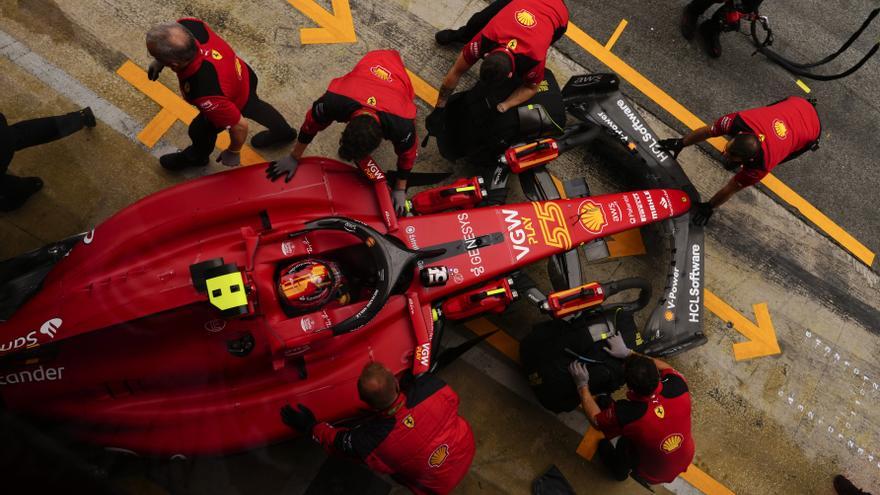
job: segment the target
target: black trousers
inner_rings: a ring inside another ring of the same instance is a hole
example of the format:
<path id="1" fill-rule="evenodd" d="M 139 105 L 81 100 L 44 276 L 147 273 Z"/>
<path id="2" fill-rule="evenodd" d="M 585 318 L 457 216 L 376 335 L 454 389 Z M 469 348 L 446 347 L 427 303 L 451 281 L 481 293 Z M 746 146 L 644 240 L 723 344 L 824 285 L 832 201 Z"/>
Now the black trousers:
<path id="1" fill-rule="evenodd" d="M 6 194 L 12 191 L 21 179 L 6 173 L 15 152 L 26 148 L 48 143 L 62 138 L 81 130 L 84 126 L 83 116 L 77 111 L 65 115 L 28 120 L 8 125 L 4 115 L 0 114 L 0 194 Z"/>
<path id="2" fill-rule="evenodd" d="M 462 43 L 467 43 L 472 39 L 505 7 L 513 0 L 495 0 L 482 10 L 471 16 L 466 25 L 455 30 L 456 33 L 455 40 Z M 566 29 L 557 29 L 551 43 L 555 43 L 564 33 Z"/>
<path id="3" fill-rule="evenodd" d="M 292 128 L 280 113 L 272 106 L 259 98 L 256 92 L 258 83 L 257 76 L 251 68 L 250 73 L 250 93 L 248 101 L 241 110 L 243 116 L 262 125 L 274 134 L 283 134 L 291 132 Z M 215 148 L 217 135 L 225 129 L 217 129 L 203 114 L 199 114 L 191 123 L 187 131 L 193 143 L 183 151 L 185 157 L 192 162 L 201 163 L 208 159 Z"/>
<path id="4" fill-rule="evenodd" d="M 624 481 L 630 474 L 630 472 L 638 466 L 638 458 L 631 441 L 621 435 L 618 440 L 616 446 L 612 445 L 610 441 L 606 439 L 600 440 L 597 451 L 598 454 L 603 463 L 609 470 L 613 478 L 619 481 Z"/>
<path id="5" fill-rule="evenodd" d="M 720 20 L 732 6 L 730 1 L 724 0 L 693 0 L 688 4 L 686 8 L 689 14 L 695 18 L 700 16 L 714 4 L 724 3 L 725 5 L 718 9 L 713 15 L 713 20 Z M 742 3 L 742 11 L 747 13 L 756 12 L 763 0 L 744 0 Z"/>

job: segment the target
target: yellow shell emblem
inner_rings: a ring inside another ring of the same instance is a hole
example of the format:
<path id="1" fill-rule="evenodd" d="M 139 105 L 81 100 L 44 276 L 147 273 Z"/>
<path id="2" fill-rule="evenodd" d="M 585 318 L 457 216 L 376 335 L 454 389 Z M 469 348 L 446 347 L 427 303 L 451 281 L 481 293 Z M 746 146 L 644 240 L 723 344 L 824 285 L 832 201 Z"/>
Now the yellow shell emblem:
<path id="1" fill-rule="evenodd" d="M 786 125 L 783 121 L 779 119 L 775 119 L 772 124 L 775 134 L 781 139 L 785 139 L 788 134 L 788 130 Z"/>
<path id="2" fill-rule="evenodd" d="M 414 428 L 415 424 L 414 419 L 411 414 L 409 414 L 403 419 L 403 423 L 406 427 L 411 429 Z"/>
<path id="3" fill-rule="evenodd" d="M 683 442 L 683 435 L 676 433 L 668 436 L 664 439 L 662 443 L 661 448 L 665 453 L 672 453 L 678 450 L 681 446 Z"/>
<path id="4" fill-rule="evenodd" d="M 536 17 L 529 11 L 525 9 L 517 10 L 515 14 L 516 21 L 520 24 L 525 27 L 530 28 L 534 27 L 537 23 Z"/>
<path id="5" fill-rule="evenodd" d="M 211 57 L 215 60 L 221 60 L 223 57 L 221 53 L 215 49 L 212 49 L 211 53 Z"/>
<path id="6" fill-rule="evenodd" d="M 368 105 L 372 106 L 376 106 L 377 102 L 377 99 L 373 96 L 369 96 L 366 101 Z"/>
<path id="7" fill-rule="evenodd" d="M 665 320 L 670 322 L 674 320 L 674 313 L 671 311 L 670 310 L 666 310 L 664 313 L 664 318 Z"/>
<path id="8" fill-rule="evenodd" d="M 538 85 L 537 87 L 537 91 L 540 92 L 544 92 L 549 90 L 549 84 L 546 80 L 542 80 Z"/>
<path id="9" fill-rule="evenodd" d="M 372 75 L 381 80 L 387 82 L 392 82 L 392 76 L 391 72 L 380 65 L 377 65 L 370 68 L 370 71 Z"/>
<path id="10" fill-rule="evenodd" d="M 442 444 L 435 449 L 430 456 L 428 463 L 430 467 L 435 468 L 440 467 L 445 461 L 448 456 L 448 444 Z"/>
<path id="11" fill-rule="evenodd" d="M 665 416 L 665 410 L 663 406 L 659 405 L 654 408 L 654 413 L 658 418 L 663 419 Z"/>
<path id="12" fill-rule="evenodd" d="M 606 218 L 601 206 L 591 201 L 584 201 L 579 208 L 579 219 L 581 224 L 588 232 L 596 234 L 601 233 L 604 228 L 607 224 Z"/>
<path id="13" fill-rule="evenodd" d="M 515 51 L 515 50 L 518 45 L 518 41 L 516 39 L 512 39 L 507 43 L 506 47 L 510 52 Z"/>

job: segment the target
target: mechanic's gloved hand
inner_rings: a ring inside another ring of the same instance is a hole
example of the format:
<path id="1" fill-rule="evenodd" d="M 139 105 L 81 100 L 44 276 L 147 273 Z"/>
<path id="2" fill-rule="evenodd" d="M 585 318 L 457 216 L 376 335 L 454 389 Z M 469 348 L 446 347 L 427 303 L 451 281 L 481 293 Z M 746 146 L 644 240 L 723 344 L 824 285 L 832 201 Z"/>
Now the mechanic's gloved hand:
<path id="1" fill-rule="evenodd" d="M 290 182 L 294 175 L 298 166 L 298 160 L 287 154 L 284 158 L 275 162 L 271 162 L 266 169 L 266 177 L 273 182 L 279 178 L 285 175 L 285 183 Z"/>
<path id="2" fill-rule="evenodd" d="M 317 422 L 313 413 L 305 405 L 298 404 L 296 410 L 287 403 L 280 411 L 282 422 L 289 427 L 301 434 L 310 435 Z"/>
<path id="3" fill-rule="evenodd" d="M 692 224 L 699 226 L 705 226 L 708 222 L 714 211 L 713 206 L 708 202 L 699 202 L 696 206 L 692 214 Z"/>
<path id="4" fill-rule="evenodd" d="M 220 163 L 225 166 L 230 167 L 236 167 L 240 165 L 240 152 L 232 151 L 228 149 L 224 151 L 217 157 L 216 162 Z"/>
<path id="5" fill-rule="evenodd" d="M 396 215 L 399 217 L 403 217 L 406 212 L 406 191 L 403 189 L 392 189 L 391 195 Z"/>
<path id="6" fill-rule="evenodd" d="M 160 74 L 164 67 L 162 63 L 155 59 L 148 67 L 148 79 L 151 81 L 156 81 L 159 77 Z"/>
<path id="7" fill-rule="evenodd" d="M 677 157 L 684 147 L 684 143 L 682 138 L 671 138 L 669 139 L 664 139 L 659 141 L 658 145 L 660 149 L 667 151 L 671 153 L 674 159 L 677 159 Z"/>
<path id="8" fill-rule="evenodd" d="M 578 390 L 585 388 L 589 389 L 589 371 L 585 363 L 575 360 L 570 363 L 568 368 Z"/>
<path id="9" fill-rule="evenodd" d="M 445 106 L 441 108 L 436 108 L 427 116 L 425 123 L 427 134 L 421 143 L 422 147 L 426 147 L 430 137 L 439 135 L 440 133 L 444 132 L 446 124 L 446 111 Z"/>
<path id="10" fill-rule="evenodd" d="M 625 343 L 620 333 L 616 333 L 615 335 L 607 339 L 608 347 L 603 349 L 611 356 L 620 359 L 624 359 L 630 356 L 632 352 Z"/>

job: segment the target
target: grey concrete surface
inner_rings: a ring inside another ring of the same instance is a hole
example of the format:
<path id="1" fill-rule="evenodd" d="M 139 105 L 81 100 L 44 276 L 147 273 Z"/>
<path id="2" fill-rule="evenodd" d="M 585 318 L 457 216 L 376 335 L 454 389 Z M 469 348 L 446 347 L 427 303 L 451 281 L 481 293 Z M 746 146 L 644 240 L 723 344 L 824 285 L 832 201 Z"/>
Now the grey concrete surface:
<path id="1" fill-rule="evenodd" d="M 696 465 L 737 493 L 830 493 L 830 478 L 844 471 L 866 487 L 880 484 L 880 414 L 878 410 L 880 372 L 875 359 L 880 346 L 880 279 L 767 195 L 753 189 L 743 192 L 717 213 L 708 231 L 707 287 L 752 320 L 751 304 L 767 301 L 783 354 L 738 364 L 730 346 L 745 339 L 707 311 L 708 344 L 672 361 L 689 378 L 695 402 Z M 359 42 L 351 45 L 300 46 L 297 29 L 313 24 L 284 1 L 262 0 L 252 2 L 99 0 L 69 2 L 0 0 L 0 29 L 144 126 L 160 108 L 114 73 L 127 58 L 144 67 L 148 61 L 141 34 L 153 23 L 188 14 L 204 18 L 236 48 L 260 74 L 260 94 L 298 126 L 309 103 L 323 92 L 330 78 L 347 71 L 366 50 L 391 47 L 400 50 L 409 68 L 436 87 L 455 57 L 455 50 L 433 49 L 433 30 L 462 22 L 482 2 L 460 0 L 352 1 Z M 163 173 L 149 150 L 101 124 L 96 129 L 17 155 L 12 170 L 20 174 L 40 173 L 48 186 L 20 211 L 0 216 L 0 259 L 87 229 L 140 197 L 187 178 Z M 462 396 L 462 411 L 478 431 L 478 458 L 460 493 L 527 493 L 529 481 L 555 461 L 581 492 L 641 493 L 631 485 L 610 486 L 598 469 L 573 455 L 586 421 L 575 413 L 557 420 L 510 390 L 523 387 L 513 366 L 491 348 L 481 348 L 482 356 L 494 357 L 491 371 L 477 365 L 487 359 L 467 360 L 449 369 L 445 375 Z M 679 40 L 675 24 L 679 5 L 571 2 L 573 22 L 604 41 L 622 17 L 631 20 L 615 51 L 703 118 L 800 91 L 779 70 L 762 63 L 751 67 L 745 40 L 727 37 L 725 58 L 706 69 L 703 53 Z M 300 493 L 323 457 L 309 442 L 297 441 L 222 459 L 202 459 L 174 466 L 150 467 L 116 478 L 131 493 Z M 830 113 L 836 120 L 823 151 L 778 169 L 820 168 L 824 174 L 800 174 L 815 181 L 801 193 L 809 197 L 813 186 L 850 214 L 839 217 L 820 200 L 815 204 L 868 243 L 877 209 L 851 192 L 871 187 L 870 166 L 857 167 L 855 162 L 872 163 L 871 121 L 861 122 L 842 113 L 843 102 Z M 74 109 L 74 102 L 7 59 L 0 56 L 0 107 L 11 121 Z M 595 193 L 629 189 L 629 173 L 619 170 L 615 150 L 598 148 L 567 154 L 550 167 L 561 178 L 585 176 Z M 665 241 L 648 230 L 649 255 L 592 264 L 584 268 L 598 281 L 640 275 L 652 279 L 658 293 L 667 256 Z M 877 69 L 868 67 L 848 81 L 812 87 L 830 101 L 874 101 L 878 89 L 867 76 Z M 706 152 L 687 149 L 680 162 L 701 191 L 713 191 L 729 177 Z M 585 69 L 599 69 L 597 62 L 565 41 L 549 61 L 560 82 Z M 517 339 L 525 335 L 537 316 L 522 302 L 494 321 Z M 841 6 L 831 1 L 808 14 L 828 21 L 816 32 L 830 40 L 841 34 L 847 24 L 828 10 Z M 449 165 L 431 146 L 421 151 L 418 170 L 454 170 L 458 175 L 475 172 L 461 164 Z M 682 129 L 635 92 L 627 91 L 652 114 L 648 123 L 665 138 Z M 309 150 L 333 157 L 341 125 L 322 133 Z M 178 122 L 157 146 L 170 148 L 186 146 L 185 128 Z M 384 146 L 376 157 L 382 163 L 394 163 L 390 148 Z M 172 74 L 165 72 L 160 80 L 171 89 L 177 87 Z M 280 148 L 263 154 L 269 159 L 282 155 Z M 429 107 L 419 101 L 420 122 Z M 669 490 L 687 493 L 681 482 Z M 843 176 L 855 184 L 836 184 Z M 542 280 L 540 266 L 530 272 Z M 768 80 L 753 76 L 759 68 Z M 221 171 L 213 164 L 204 174 Z"/>

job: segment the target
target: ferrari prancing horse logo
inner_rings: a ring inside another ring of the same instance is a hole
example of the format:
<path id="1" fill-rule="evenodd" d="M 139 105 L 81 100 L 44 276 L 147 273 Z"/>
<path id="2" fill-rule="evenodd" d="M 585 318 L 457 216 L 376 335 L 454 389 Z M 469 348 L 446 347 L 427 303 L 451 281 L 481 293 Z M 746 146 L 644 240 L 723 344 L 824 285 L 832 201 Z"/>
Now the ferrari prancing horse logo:
<path id="1" fill-rule="evenodd" d="M 410 429 L 414 428 L 415 424 L 414 419 L 411 414 L 408 414 L 403 420 L 403 425 Z"/>
<path id="2" fill-rule="evenodd" d="M 371 96 L 367 98 L 366 103 L 371 106 L 375 107 L 377 103 L 377 99 L 373 96 Z"/>
<path id="3" fill-rule="evenodd" d="M 665 416 L 665 410 L 663 406 L 659 405 L 654 408 L 654 413 L 658 418 L 663 419 Z"/>

